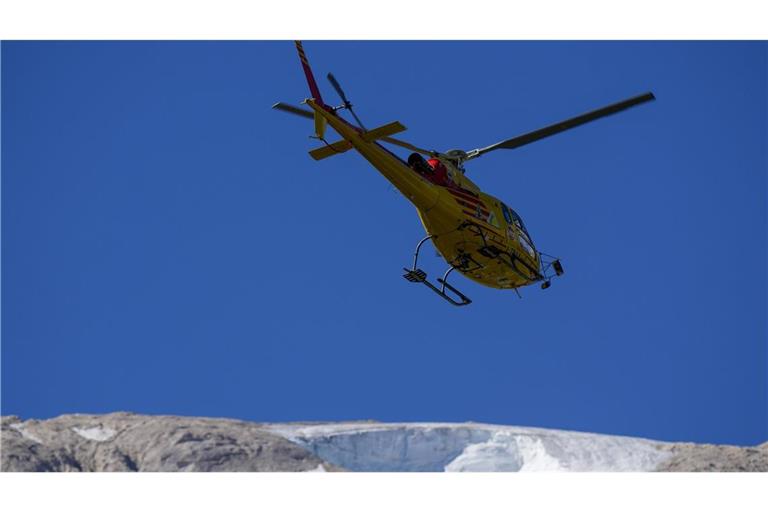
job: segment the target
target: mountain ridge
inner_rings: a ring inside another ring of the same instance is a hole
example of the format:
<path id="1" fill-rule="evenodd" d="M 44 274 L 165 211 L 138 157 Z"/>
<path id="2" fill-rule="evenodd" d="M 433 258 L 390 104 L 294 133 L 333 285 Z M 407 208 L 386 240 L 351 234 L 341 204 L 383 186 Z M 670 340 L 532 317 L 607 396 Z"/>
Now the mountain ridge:
<path id="1" fill-rule="evenodd" d="M 117 412 L 103 415 L 69 414 L 45 420 L 23 420 L 16 416 L 2 416 L 0 471 L 150 471 L 249 472 L 369 471 L 768 471 L 768 442 L 754 447 L 665 442 L 639 438 L 539 428 L 474 423 L 386 423 L 375 421 L 261 423 L 232 419 L 140 414 Z"/>

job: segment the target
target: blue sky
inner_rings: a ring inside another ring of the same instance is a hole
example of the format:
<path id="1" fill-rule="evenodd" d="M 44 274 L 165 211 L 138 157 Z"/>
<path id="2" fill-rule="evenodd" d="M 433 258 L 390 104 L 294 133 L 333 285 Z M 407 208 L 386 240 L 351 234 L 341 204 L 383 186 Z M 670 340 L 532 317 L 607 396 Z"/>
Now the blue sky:
<path id="1" fill-rule="evenodd" d="M 480 147 L 652 89 L 659 100 L 516 150 L 494 152 L 467 164 L 470 178 L 520 212 L 539 250 L 562 257 L 567 273 L 548 290 L 523 289 L 523 299 L 455 277 L 455 284 L 475 301 L 458 310 L 400 276 L 423 232 L 413 207 L 361 158 L 352 152 L 317 163 L 309 157 L 311 122 L 270 110 L 275 101 L 299 102 L 309 94 L 292 43 L 284 42 L 11 42 L 2 44 L 2 413 L 41 418 L 68 413 L 133 412 L 232 417 L 260 421 L 375 419 L 386 421 L 482 421 L 700 442 L 754 444 L 768 440 L 766 297 L 767 44 L 761 42 L 305 42 L 305 47 L 326 100 L 336 100 L 323 75 L 333 70 L 368 127 L 399 120 L 409 129 L 401 138 L 438 150 Z M 426 250 L 424 268 L 434 275 L 447 264 Z"/>

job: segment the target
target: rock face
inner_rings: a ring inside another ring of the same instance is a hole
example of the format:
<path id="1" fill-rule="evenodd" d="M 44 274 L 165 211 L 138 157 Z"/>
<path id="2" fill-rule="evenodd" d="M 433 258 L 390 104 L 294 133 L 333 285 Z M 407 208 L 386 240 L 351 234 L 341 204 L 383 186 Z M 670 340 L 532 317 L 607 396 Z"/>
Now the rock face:
<path id="1" fill-rule="evenodd" d="M 399 471 L 768 471 L 768 443 L 753 448 L 683 443 L 665 443 L 644 439 L 554 430 L 470 423 L 411 423 L 389 424 L 373 422 L 266 424 L 232 420 L 170 416 L 149 416 L 126 413 L 104 415 L 66 415 L 48 420 L 21 420 L 14 416 L 2 417 L 2 446 L 0 464 L 1 471 L 225 471 Z"/>
<path id="2" fill-rule="evenodd" d="M 674 455 L 659 466 L 656 471 L 683 472 L 768 472 L 768 443 L 764 443 L 756 447 L 741 447 L 705 444 L 699 445 L 688 443 L 679 443 L 671 446 L 670 450 Z"/>
<path id="3" fill-rule="evenodd" d="M 31 420 L 22 422 L 15 416 L 2 417 L 2 471 L 202 471 L 320 471 L 334 469 L 309 451 L 281 437 L 263 430 L 258 424 L 231 420 L 178 417 L 172 416 L 145 416 L 126 413 L 116 413 L 102 416 L 80 415 L 67 415 L 44 421 Z"/>

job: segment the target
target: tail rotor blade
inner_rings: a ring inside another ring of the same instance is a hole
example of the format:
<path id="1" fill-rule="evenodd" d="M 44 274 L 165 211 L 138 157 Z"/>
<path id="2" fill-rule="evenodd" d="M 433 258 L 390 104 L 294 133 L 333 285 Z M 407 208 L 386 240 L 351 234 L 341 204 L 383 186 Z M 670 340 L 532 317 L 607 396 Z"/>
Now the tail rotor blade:
<path id="1" fill-rule="evenodd" d="M 345 108 L 349 108 L 351 105 L 339 83 L 332 74 L 333 73 L 328 73 L 327 77 L 333 87 L 337 93 L 344 103 Z"/>
<path id="2" fill-rule="evenodd" d="M 332 73 L 328 73 L 327 77 L 329 81 L 343 102 L 343 108 L 348 109 L 356 121 L 359 127 L 364 130 L 366 129 L 361 121 L 354 111 L 352 107 L 352 103 L 348 99 L 346 95 L 338 82 Z"/>
<path id="3" fill-rule="evenodd" d="M 360 127 L 361 128 L 364 130 L 366 130 L 366 129 L 363 124 L 355 113 L 350 105 L 348 108 L 348 109 Z"/>

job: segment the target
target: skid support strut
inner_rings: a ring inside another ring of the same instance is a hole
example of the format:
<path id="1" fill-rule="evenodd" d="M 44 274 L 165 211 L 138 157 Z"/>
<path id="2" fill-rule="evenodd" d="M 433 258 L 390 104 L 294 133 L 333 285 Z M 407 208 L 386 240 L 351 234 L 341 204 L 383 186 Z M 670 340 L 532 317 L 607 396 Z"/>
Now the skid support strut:
<path id="1" fill-rule="evenodd" d="M 469 298 L 447 282 L 448 276 L 456 268 L 452 266 L 445 272 L 442 278 L 438 278 L 439 287 L 427 280 L 427 276 L 426 272 L 418 268 L 418 258 L 421 247 L 425 242 L 434 236 L 430 235 L 421 240 L 417 245 L 414 257 L 412 269 L 404 268 L 405 273 L 403 277 L 410 282 L 417 283 L 422 283 L 450 303 L 456 306 L 465 306 L 472 302 Z M 453 295 L 446 293 L 446 289 L 450 291 Z"/>

